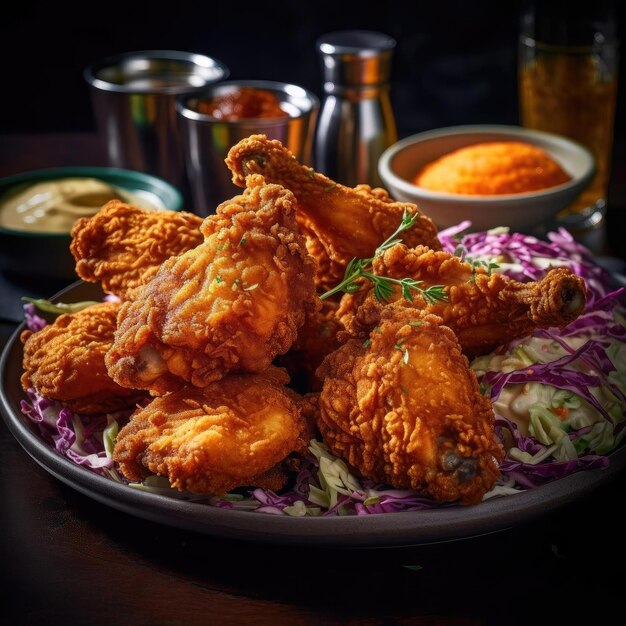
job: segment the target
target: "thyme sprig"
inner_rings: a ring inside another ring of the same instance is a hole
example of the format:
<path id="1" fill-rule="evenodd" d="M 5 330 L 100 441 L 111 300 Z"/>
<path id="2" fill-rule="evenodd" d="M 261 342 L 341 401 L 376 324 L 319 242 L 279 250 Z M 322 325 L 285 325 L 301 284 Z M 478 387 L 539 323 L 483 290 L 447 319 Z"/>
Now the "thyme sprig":
<path id="1" fill-rule="evenodd" d="M 475 258 L 467 254 L 467 250 L 464 245 L 459 244 L 455 250 L 454 255 L 458 257 L 464 262 L 468 263 L 470 265 L 472 272 L 469 282 L 475 282 L 478 268 L 486 270 L 487 276 L 491 276 L 493 269 L 499 269 L 500 265 L 496 262 L 492 260 L 488 261 L 483 259 Z"/>
<path id="2" fill-rule="evenodd" d="M 413 226 L 419 217 L 418 212 L 412 215 L 405 209 L 399 226 L 376 250 L 373 256 L 365 259 L 353 258 L 348 264 L 345 271 L 343 280 L 337 285 L 320 296 L 323 301 L 338 292 L 355 293 L 359 288 L 361 279 L 369 280 L 373 285 L 374 295 L 380 302 L 388 302 L 394 292 L 394 287 L 399 284 L 403 297 L 413 303 L 413 292 L 419 293 L 429 304 L 447 299 L 444 285 L 431 286 L 425 289 L 421 287 L 424 282 L 408 277 L 399 279 L 376 275 L 371 270 L 372 262 L 390 248 L 402 242 L 399 235 Z"/>

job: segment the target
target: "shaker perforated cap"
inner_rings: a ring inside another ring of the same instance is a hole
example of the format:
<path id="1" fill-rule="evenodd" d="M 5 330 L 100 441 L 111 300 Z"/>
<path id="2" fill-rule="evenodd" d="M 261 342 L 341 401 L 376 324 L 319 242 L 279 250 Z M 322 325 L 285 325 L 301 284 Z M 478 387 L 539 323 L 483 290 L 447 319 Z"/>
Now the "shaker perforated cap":
<path id="1" fill-rule="evenodd" d="M 383 84 L 388 82 L 392 52 L 396 45 L 395 39 L 381 32 L 362 30 L 333 31 L 317 39 L 317 46 L 322 58 L 323 77 L 326 91 L 332 90 L 334 86 L 370 86 Z"/>

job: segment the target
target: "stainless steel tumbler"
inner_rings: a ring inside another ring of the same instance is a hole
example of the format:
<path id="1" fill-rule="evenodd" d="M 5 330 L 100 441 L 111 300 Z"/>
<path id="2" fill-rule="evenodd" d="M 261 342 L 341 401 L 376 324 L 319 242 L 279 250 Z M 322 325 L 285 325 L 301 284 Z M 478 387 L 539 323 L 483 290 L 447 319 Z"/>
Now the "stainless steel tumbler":
<path id="1" fill-rule="evenodd" d="M 220 61 L 206 56 L 187 52 L 164 50 L 148 50 L 125 53 L 99 61 L 85 69 L 84 76 L 90 88 L 97 126 L 107 149 L 108 159 L 111 166 L 150 173 L 164 178 L 185 192 L 186 180 L 183 154 L 176 112 L 176 96 L 198 91 L 228 76 L 229 71 Z"/>
<path id="2" fill-rule="evenodd" d="M 330 33 L 320 38 L 317 43 L 322 63 L 325 95 L 320 112 L 315 141 L 315 168 L 338 182 L 352 187 L 363 182 L 377 187 L 382 185 L 378 172 L 378 161 L 383 151 L 397 140 L 397 132 L 389 95 L 389 76 L 393 50 L 396 44 L 394 39 L 384 34 L 372 31 L 349 30 Z"/>
<path id="3" fill-rule="evenodd" d="M 213 214 L 218 204 L 238 194 L 243 191 L 232 183 L 232 174 L 224 162 L 230 148 L 239 141 L 253 134 L 265 134 L 268 138 L 280 140 L 301 163 L 310 165 L 314 130 L 319 102 L 314 94 L 296 85 L 270 81 L 226 81 L 212 85 L 199 94 L 182 96 L 178 100 L 178 110 L 193 205 L 191 210 L 200 215 Z M 220 120 L 199 111 L 199 104 L 242 88 L 262 89 L 272 93 L 288 116 L 275 118 L 244 118 L 236 120 Z"/>

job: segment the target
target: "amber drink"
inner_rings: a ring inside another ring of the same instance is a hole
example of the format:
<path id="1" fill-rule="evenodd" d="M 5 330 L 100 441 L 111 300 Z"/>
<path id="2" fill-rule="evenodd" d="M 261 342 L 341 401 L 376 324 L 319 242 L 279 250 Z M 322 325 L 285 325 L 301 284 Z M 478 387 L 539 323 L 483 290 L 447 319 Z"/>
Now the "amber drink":
<path id="1" fill-rule="evenodd" d="M 520 44 L 519 81 L 521 123 L 527 127 L 563 135 L 575 140 L 590 149 L 596 160 L 596 174 L 588 186 L 574 203 L 559 216 L 564 222 L 574 225 L 592 226 L 600 222 L 605 209 L 610 167 L 617 86 L 617 54 L 616 45 L 600 41 L 590 46 L 568 46 L 545 44 L 528 37 L 522 37 Z"/>

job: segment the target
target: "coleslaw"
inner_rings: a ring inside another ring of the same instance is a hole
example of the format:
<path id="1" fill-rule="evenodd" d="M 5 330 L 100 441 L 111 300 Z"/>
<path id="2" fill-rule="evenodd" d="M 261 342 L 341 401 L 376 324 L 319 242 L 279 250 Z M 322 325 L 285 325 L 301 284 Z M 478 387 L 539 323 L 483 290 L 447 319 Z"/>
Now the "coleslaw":
<path id="1" fill-rule="evenodd" d="M 504 228 L 457 237 L 467 223 L 439 233 L 444 248 L 471 260 L 496 264 L 497 270 L 519 281 L 541 280 L 552 267 L 567 267 L 585 279 L 588 289 L 586 306 L 582 315 L 563 329 L 543 329 L 526 338 L 513 341 L 490 354 L 478 357 L 471 364 L 484 390 L 493 401 L 497 430 L 507 450 L 506 460 L 499 466 L 503 474 L 512 477 L 522 489 L 581 470 L 608 466 L 607 454 L 621 442 L 626 432 L 626 326 L 623 288 L 612 289 L 610 275 L 595 262 L 590 252 L 563 229 L 549 234 L 547 242 L 522 234 L 511 234 Z"/>

